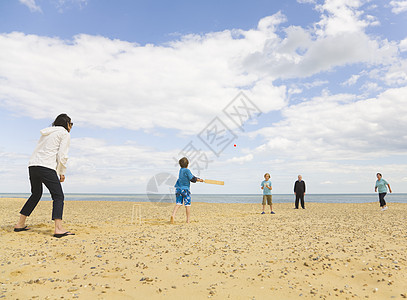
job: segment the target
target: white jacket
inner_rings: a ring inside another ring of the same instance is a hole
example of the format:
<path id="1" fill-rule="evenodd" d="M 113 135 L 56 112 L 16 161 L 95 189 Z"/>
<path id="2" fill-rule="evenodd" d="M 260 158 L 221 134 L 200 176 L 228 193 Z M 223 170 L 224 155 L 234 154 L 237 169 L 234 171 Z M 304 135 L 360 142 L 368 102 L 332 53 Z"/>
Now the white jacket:
<path id="1" fill-rule="evenodd" d="M 41 166 L 56 170 L 58 175 L 63 175 L 65 174 L 68 158 L 68 152 L 70 144 L 70 135 L 68 131 L 64 128 L 60 126 L 56 126 L 54 127 L 50 127 L 43 129 L 40 131 L 42 135 L 38 142 L 37 146 L 32 155 L 29 162 L 29 166 Z"/>

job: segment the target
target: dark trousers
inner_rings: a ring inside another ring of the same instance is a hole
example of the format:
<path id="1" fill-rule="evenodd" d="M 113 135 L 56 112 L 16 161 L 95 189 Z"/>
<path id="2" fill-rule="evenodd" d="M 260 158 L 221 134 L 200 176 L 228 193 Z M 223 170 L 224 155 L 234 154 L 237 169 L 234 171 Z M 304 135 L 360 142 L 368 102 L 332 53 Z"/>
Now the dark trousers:
<path id="1" fill-rule="evenodd" d="M 304 210 L 305 209 L 304 198 L 304 193 L 296 193 L 295 208 L 298 209 L 299 205 L 299 201 L 301 198 L 301 206 Z"/>
<path id="2" fill-rule="evenodd" d="M 63 192 L 62 187 L 57 174 L 55 170 L 49 168 L 38 166 L 29 166 L 29 172 L 31 187 L 31 191 L 32 195 L 28 199 L 20 212 L 22 215 L 29 216 L 35 208 L 40 200 L 43 192 L 43 188 L 42 184 L 44 184 L 50 192 L 53 201 L 52 220 L 58 219 L 62 219 L 64 202 L 64 196 Z"/>
<path id="3" fill-rule="evenodd" d="M 379 197 L 380 207 L 386 206 L 386 200 L 385 202 L 384 198 L 387 193 L 379 193 Z"/>

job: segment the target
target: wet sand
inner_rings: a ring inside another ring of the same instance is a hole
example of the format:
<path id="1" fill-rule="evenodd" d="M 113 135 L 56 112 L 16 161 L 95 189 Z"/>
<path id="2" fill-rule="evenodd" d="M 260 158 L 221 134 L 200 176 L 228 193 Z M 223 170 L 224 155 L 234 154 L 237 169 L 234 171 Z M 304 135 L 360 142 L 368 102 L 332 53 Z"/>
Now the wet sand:
<path id="1" fill-rule="evenodd" d="M 28 220 L 31 231 L 15 233 L 13 228 L 25 199 L 2 199 L 0 205 L 0 299 L 187 299 L 368 299 L 402 299 L 407 297 L 407 204 L 389 204 L 390 209 L 384 212 L 379 211 L 378 203 L 358 204 L 327 204 L 307 203 L 307 210 L 293 210 L 293 204 L 274 204 L 275 215 L 261 215 L 261 204 L 218 204 L 192 203 L 192 222 L 185 225 L 185 208 L 180 208 L 174 225 L 168 224 L 173 205 L 150 203 L 139 203 L 142 216 L 142 224 L 131 224 L 132 202 L 66 201 L 64 212 L 65 227 L 77 235 L 59 239 L 52 237 L 51 201 L 42 201 Z"/>

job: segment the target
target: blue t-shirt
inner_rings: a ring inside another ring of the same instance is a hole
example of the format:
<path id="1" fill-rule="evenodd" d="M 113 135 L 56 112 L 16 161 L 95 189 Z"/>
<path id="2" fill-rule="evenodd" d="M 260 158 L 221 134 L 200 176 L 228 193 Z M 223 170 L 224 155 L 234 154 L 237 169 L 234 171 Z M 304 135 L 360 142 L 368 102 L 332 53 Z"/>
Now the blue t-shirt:
<path id="1" fill-rule="evenodd" d="M 179 177 L 174 187 L 176 188 L 185 189 L 190 189 L 190 181 L 194 178 L 196 178 L 191 172 L 189 169 L 185 168 L 181 168 L 179 172 Z"/>
<path id="2" fill-rule="evenodd" d="M 265 186 L 268 185 L 270 187 L 272 187 L 272 184 L 270 180 L 266 181 L 264 180 L 263 182 L 262 180 L 261 187 L 263 187 L 263 195 L 271 195 L 271 190 Z"/>
<path id="3" fill-rule="evenodd" d="M 382 179 L 376 181 L 376 185 L 374 185 L 378 188 L 378 192 L 381 193 L 387 193 L 387 185 L 388 185 L 387 181 L 382 178 Z"/>

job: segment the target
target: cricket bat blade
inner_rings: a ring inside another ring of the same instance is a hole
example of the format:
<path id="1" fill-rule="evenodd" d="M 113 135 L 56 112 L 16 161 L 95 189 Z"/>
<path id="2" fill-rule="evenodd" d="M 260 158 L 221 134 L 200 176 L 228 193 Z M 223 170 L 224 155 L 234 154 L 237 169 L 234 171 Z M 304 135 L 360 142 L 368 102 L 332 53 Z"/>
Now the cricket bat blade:
<path id="1" fill-rule="evenodd" d="M 224 181 L 220 181 L 216 180 L 205 179 L 204 182 L 208 184 L 224 185 Z"/>

